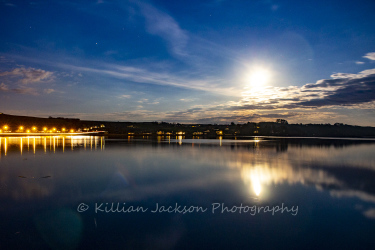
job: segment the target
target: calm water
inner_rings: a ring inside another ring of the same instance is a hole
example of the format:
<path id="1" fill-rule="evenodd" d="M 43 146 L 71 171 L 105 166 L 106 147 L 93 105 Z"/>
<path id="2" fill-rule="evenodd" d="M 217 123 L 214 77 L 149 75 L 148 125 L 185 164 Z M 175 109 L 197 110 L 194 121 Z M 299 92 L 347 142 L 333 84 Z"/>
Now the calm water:
<path id="1" fill-rule="evenodd" d="M 161 137 L 137 139 L 133 138 L 112 140 L 101 137 L 0 137 L 0 211 L 0 249 L 7 249 L 338 249 L 375 249 L 375 141 L 354 140 L 249 138 L 235 139 L 190 139 Z"/>

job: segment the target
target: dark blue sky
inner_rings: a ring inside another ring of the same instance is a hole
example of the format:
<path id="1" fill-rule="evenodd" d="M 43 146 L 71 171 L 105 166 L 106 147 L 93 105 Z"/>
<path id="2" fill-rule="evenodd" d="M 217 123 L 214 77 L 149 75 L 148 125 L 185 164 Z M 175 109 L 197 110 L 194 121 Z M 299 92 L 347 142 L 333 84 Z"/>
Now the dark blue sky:
<path id="1" fill-rule="evenodd" d="M 374 104 L 375 94 L 375 1 L 228 1 L 224 0 L 196 1 L 78 1 L 12 1 L 0 0 L 0 112 L 25 115 L 78 117 L 82 119 L 94 119 L 132 121 L 155 121 L 220 123 L 274 120 L 281 117 L 291 122 L 316 123 L 337 122 L 375 126 Z"/>

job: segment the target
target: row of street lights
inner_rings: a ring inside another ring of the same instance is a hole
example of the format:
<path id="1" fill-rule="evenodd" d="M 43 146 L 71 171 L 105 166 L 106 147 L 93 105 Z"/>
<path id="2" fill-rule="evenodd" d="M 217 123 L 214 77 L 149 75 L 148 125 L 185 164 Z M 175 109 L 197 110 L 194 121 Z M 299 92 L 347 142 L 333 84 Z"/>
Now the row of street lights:
<path id="1" fill-rule="evenodd" d="M 42 133 L 40 132 L 47 133 L 69 133 L 67 132 L 73 133 L 75 132 L 74 129 L 70 129 L 69 132 L 66 128 L 62 128 L 61 131 L 56 129 L 55 127 L 51 129 L 46 128 L 48 127 L 43 127 L 43 129 L 42 131 L 38 131 L 36 126 L 33 126 L 29 129 L 25 129 L 24 126 L 19 126 L 18 130 L 15 132 L 20 133 Z M 8 129 L 10 129 L 8 125 L 4 125 L 1 130 L 1 127 L 0 129 L 0 133 L 8 133 L 13 132 Z"/>

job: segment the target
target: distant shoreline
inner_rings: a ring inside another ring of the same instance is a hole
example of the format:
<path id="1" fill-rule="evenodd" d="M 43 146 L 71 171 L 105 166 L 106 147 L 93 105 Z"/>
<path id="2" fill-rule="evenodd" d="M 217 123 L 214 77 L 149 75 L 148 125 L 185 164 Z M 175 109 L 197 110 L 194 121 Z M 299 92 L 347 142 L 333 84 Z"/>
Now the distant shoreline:
<path id="1" fill-rule="evenodd" d="M 130 136 L 180 136 L 209 138 L 233 136 L 241 137 L 248 136 L 267 137 L 283 138 L 281 137 L 314 138 L 322 137 L 339 138 L 375 138 L 375 127 L 365 127 L 349 125 L 340 123 L 330 124 L 289 124 L 286 120 L 278 119 L 274 122 L 249 122 L 242 124 L 237 124 L 233 123 L 224 125 L 218 124 L 187 124 L 160 122 L 120 122 L 98 121 L 91 121 L 59 117 L 42 118 L 25 116 L 17 116 L 0 113 L 0 135 L 52 135 L 61 135 L 104 134 L 110 138 Z"/>

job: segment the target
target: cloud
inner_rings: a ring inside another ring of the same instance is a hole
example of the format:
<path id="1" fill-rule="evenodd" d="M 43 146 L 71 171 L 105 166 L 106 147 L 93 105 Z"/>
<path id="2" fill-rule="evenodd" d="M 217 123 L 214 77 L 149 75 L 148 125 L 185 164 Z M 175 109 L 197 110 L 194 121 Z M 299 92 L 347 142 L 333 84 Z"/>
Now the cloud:
<path id="1" fill-rule="evenodd" d="M 144 98 L 137 101 L 139 103 L 144 103 L 148 102 L 148 99 Z"/>
<path id="2" fill-rule="evenodd" d="M 146 27 L 148 32 L 152 34 L 157 35 L 161 37 L 166 40 L 169 44 L 173 53 L 179 56 L 183 56 L 187 55 L 184 49 L 186 45 L 188 38 L 186 32 L 181 29 L 176 21 L 172 17 L 165 13 L 148 4 L 144 3 L 137 2 L 137 4 L 140 8 L 142 14 L 146 20 Z"/>
<path id="3" fill-rule="evenodd" d="M 118 97 L 121 98 L 127 98 L 125 99 L 130 98 L 131 98 L 131 95 L 122 95 Z"/>
<path id="4" fill-rule="evenodd" d="M 14 60 L 12 60 L 2 55 L 1 57 L 0 55 L 0 63 L 14 63 Z"/>
<path id="5" fill-rule="evenodd" d="M 187 99 L 184 98 L 180 99 L 180 101 L 185 102 L 191 102 L 195 100 L 193 99 Z"/>
<path id="6" fill-rule="evenodd" d="M 150 99 L 143 98 L 137 101 L 137 102 L 141 104 L 156 105 L 160 103 L 158 102 L 162 99 L 160 98 L 158 98 L 153 101 L 148 100 Z M 142 108 L 144 107 L 139 105 L 138 107 Z"/>
<path id="7" fill-rule="evenodd" d="M 74 72 L 80 76 L 85 77 L 93 74 L 98 74 L 107 77 L 112 77 L 117 79 L 126 80 L 130 82 L 144 84 L 150 84 L 164 86 L 170 86 L 178 88 L 189 89 L 209 92 L 224 96 L 241 96 L 236 86 L 228 85 L 226 80 L 216 74 L 207 77 L 207 71 L 204 71 L 205 77 L 195 71 L 194 75 L 191 71 L 178 71 L 170 72 L 170 67 L 167 63 L 166 67 L 163 63 L 140 62 L 131 66 L 116 64 L 105 63 L 97 61 L 81 61 L 80 64 L 74 65 L 75 64 L 58 63 L 51 61 L 19 56 L 12 56 L 20 60 L 30 63 L 34 63 L 46 65 L 53 65 L 62 70 L 69 72 Z M 60 77 L 61 73 L 55 73 L 51 72 L 53 76 L 51 80 L 55 77 Z M 66 60 L 69 61 L 73 61 L 73 57 Z M 90 65 L 88 66 L 78 66 L 80 65 Z"/>
<path id="8" fill-rule="evenodd" d="M 165 86 L 169 86 L 187 89 L 191 89 L 212 92 L 222 95 L 238 95 L 238 91 L 235 91 L 232 86 L 225 88 L 221 87 L 221 81 L 216 78 L 202 80 L 198 79 L 191 79 L 190 76 L 185 76 L 182 74 L 177 75 L 166 72 L 157 72 L 141 68 L 129 66 L 124 66 L 113 64 L 101 64 L 100 69 L 96 68 L 84 67 L 63 64 L 59 64 L 58 66 L 71 70 L 94 73 L 112 77 L 119 79 L 122 79 L 137 83 L 146 84 L 152 84 Z"/>
<path id="9" fill-rule="evenodd" d="M 175 118 L 173 119 L 180 118 L 188 118 L 185 116 L 190 115 L 199 112 L 201 112 L 203 109 L 199 107 L 195 107 L 197 108 L 192 108 L 188 109 L 185 111 L 181 111 L 169 112 L 166 117 L 167 118 Z"/>
<path id="10" fill-rule="evenodd" d="M 286 113 L 282 114 L 276 113 L 263 114 L 259 113 L 247 114 L 248 115 L 239 113 L 238 115 L 218 116 L 209 117 L 201 118 L 196 120 L 197 123 L 210 123 L 225 124 L 229 124 L 229 123 L 234 121 L 240 123 L 245 123 L 251 121 L 267 120 L 271 117 L 273 121 L 279 118 L 285 118 L 283 119 L 294 117 L 299 115 L 296 113 Z"/>
<path id="11" fill-rule="evenodd" d="M 359 65 L 361 65 L 365 63 L 361 61 L 360 61 L 356 61 L 355 63 Z"/>
<path id="12" fill-rule="evenodd" d="M 375 103 L 375 69 L 369 69 L 356 74 L 338 73 L 332 74 L 330 79 L 324 79 L 320 80 L 315 83 L 310 83 L 303 86 L 275 87 L 270 86 L 262 88 L 246 90 L 242 91 L 242 99 L 219 104 L 206 105 L 199 109 L 194 109 L 200 106 L 191 107 L 185 111 L 171 112 L 165 114 L 166 120 L 175 120 L 193 122 L 226 124 L 232 121 L 240 123 L 250 121 L 271 121 L 279 118 L 290 119 L 296 122 L 316 121 L 316 120 L 332 122 L 333 119 L 342 119 L 346 117 L 331 109 L 347 109 L 364 108 L 371 109 Z"/>
<path id="13" fill-rule="evenodd" d="M 369 53 L 368 53 L 364 56 L 362 57 L 365 58 L 366 58 L 370 60 L 375 60 L 375 52 L 371 52 Z"/>
<path id="14" fill-rule="evenodd" d="M 298 102 L 295 104 L 298 106 L 318 107 L 327 106 L 347 106 L 357 104 L 370 102 L 375 100 L 375 72 L 371 72 L 371 74 L 367 74 L 364 72 L 359 73 L 361 74 L 351 75 L 346 78 L 342 78 L 325 80 L 318 81 L 316 84 L 307 86 L 306 84 L 304 87 L 306 89 L 319 89 L 319 91 L 325 91 L 323 98 L 317 98 L 306 101 Z"/>
<path id="15" fill-rule="evenodd" d="M 26 84 L 39 82 L 44 81 L 52 80 L 53 78 L 53 72 L 46 71 L 41 69 L 29 68 L 25 68 L 21 67 L 23 68 L 16 68 L 10 71 L 0 72 L 0 77 L 9 77 L 14 78 L 12 77 L 18 78 L 19 83 Z"/>
<path id="16" fill-rule="evenodd" d="M 272 12 L 273 11 L 277 11 L 278 10 L 280 6 L 275 4 L 274 3 L 271 7 Z"/>
<path id="17" fill-rule="evenodd" d="M 154 101 L 155 102 L 146 103 L 150 105 L 156 105 L 160 103 L 158 101 Z"/>
<path id="18" fill-rule="evenodd" d="M 26 88 L 22 86 L 18 88 L 9 88 L 9 86 L 3 83 L 1 83 L 0 86 L 0 92 L 10 92 L 20 94 L 25 94 L 38 95 L 38 91 L 34 88 Z"/>
<path id="19" fill-rule="evenodd" d="M 49 94 L 55 92 L 55 90 L 53 89 L 44 89 L 44 93 Z"/>
<path id="20" fill-rule="evenodd" d="M 0 92 L 11 92 L 19 94 L 25 94 L 38 95 L 39 89 L 33 88 L 24 86 L 32 83 L 47 82 L 53 80 L 54 76 L 53 72 L 46 71 L 41 69 L 30 68 L 26 68 L 20 67 L 22 68 L 16 68 L 10 71 L 0 72 L 0 77 L 6 83 L 1 83 L 0 88 Z M 49 94 L 56 90 L 50 89 L 44 89 L 43 92 Z"/>
<path id="21" fill-rule="evenodd" d="M 170 15 L 150 4 L 135 0 L 129 0 L 138 6 L 138 13 L 145 18 L 146 27 L 146 31 L 151 34 L 161 37 L 168 44 L 168 48 L 171 54 L 193 67 L 195 72 L 207 72 L 208 70 L 217 71 L 215 65 L 211 63 L 213 58 L 226 61 L 230 60 L 241 63 L 243 54 L 221 45 L 219 45 L 212 41 L 193 34 L 181 28 L 178 22 Z M 220 4 L 221 0 L 215 0 L 216 3 L 206 4 L 207 6 Z M 136 12 L 133 8 L 131 12 Z"/>
<path id="22" fill-rule="evenodd" d="M 34 88 L 15 88 L 10 90 L 13 92 L 19 94 L 25 94 L 34 95 L 38 95 L 38 91 Z"/>
<path id="23" fill-rule="evenodd" d="M 5 6 L 13 7 L 17 7 L 17 5 L 10 3 L 4 3 Z"/>
<path id="24" fill-rule="evenodd" d="M 0 91 L 1 91 L 5 92 L 9 90 L 8 86 L 3 83 L 1 83 L 0 86 Z"/>
<path id="25" fill-rule="evenodd" d="M 300 87 L 294 86 L 285 87 L 281 88 L 277 87 L 268 87 L 258 90 L 252 90 L 244 91 L 242 100 L 228 105 L 225 109 L 234 111 L 245 110 L 270 110 L 311 109 L 326 107 L 348 107 L 375 101 L 375 69 L 368 69 L 357 74 L 337 73 L 331 75 L 331 79 L 323 79 L 313 83 L 306 84 Z"/>

